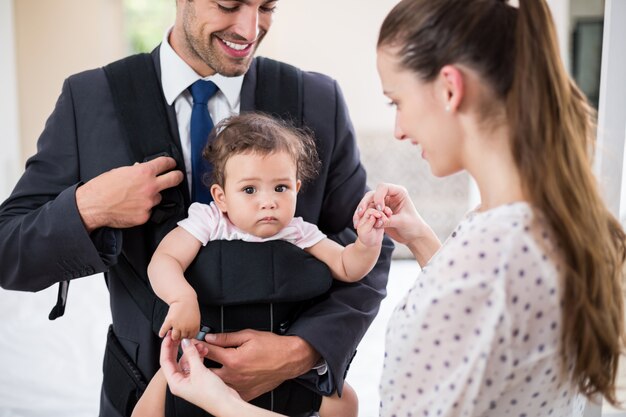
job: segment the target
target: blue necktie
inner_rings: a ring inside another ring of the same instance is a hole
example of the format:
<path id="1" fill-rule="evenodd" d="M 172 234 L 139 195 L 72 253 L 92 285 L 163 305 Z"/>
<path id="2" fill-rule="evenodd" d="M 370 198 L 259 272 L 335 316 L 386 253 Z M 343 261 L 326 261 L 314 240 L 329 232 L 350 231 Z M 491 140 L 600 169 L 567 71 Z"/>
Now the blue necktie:
<path id="1" fill-rule="evenodd" d="M 189 89 L 193 98 L 193 104 L 190 127 L 191 145 L 192 177 L 192 193 L 191 198 L 193 202 L 209 203 L 212 200 L 209 189 L 202 181 L 206 174 L 211 171 L 211 166 L 202 156 L 202 152 L 207 142 L 208 137 L 214 125 L 209 113 L 207 105 L 209 99 L 215 94 L 218 89 L 216 85 L 211 81 L 199 80 L 190 85 Z"/>

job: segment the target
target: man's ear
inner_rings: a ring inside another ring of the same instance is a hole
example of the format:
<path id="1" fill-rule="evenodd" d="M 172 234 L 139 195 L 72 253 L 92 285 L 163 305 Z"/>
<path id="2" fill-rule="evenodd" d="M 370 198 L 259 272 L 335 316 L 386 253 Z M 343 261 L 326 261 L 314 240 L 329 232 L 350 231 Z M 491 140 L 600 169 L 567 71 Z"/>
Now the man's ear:
<path id="1" fill-rule="evenodd" d="M 302 181 L 301 180 L 297 180 L 296 183 L 296 193 L 298 193 L 301 187 L 302 183 Z"/>
<path id="2" fill-rule="evenodd" d="M 227 212 L 227 205 L 225 199 L 225 194 L 223 188 L 217 184 L 213 184 L 210 189 L 210 191 L 214 201 L 220 210 L 225 213 Z"/>
<path id="3" fill-rule="evenodd" d="M 443 89 L 443 97 L 444 101 L 443 106 L 447 112 L 455 112 L 459 109 L 465 94 L 465 89 L 463 72 L 456 65 L 446 65 L 441 69 L 439 74 Z"/>

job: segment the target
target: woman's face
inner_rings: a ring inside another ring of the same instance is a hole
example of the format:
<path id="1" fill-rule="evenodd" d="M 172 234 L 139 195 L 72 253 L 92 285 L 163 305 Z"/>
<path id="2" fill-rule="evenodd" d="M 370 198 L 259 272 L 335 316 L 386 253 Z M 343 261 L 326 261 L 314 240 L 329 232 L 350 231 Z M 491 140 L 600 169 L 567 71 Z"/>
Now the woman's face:
<path id="1" fill-rule="evenodd" d="M 433 82 L 425 83 L 412 71 L 402 68 L 395 53 L 395 48 L 382 47 L 378 49 L 377 60 L 377 66 L 384 94 L 389 98 L 396 109 L 396 114 L 394 136 L 400 140 L 410 140 L 413 145 L 421 145 L 422 151 L 422 157 L 428 161 L 433 174 L 440 177 L 450 175 L 462 170 L 462 144 L 456 120 L 446 109 L 448 94 L 442 79 L 438 77 Z"/>

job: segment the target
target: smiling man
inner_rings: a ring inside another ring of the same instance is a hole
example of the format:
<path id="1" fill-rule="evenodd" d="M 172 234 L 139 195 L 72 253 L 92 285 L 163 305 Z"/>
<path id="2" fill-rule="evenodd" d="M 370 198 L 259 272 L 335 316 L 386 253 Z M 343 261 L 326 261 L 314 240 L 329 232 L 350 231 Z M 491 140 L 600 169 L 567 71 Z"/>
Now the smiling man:
<path id="1" fill-rule="evenodd" d="M 193 69 L 203 77 L 217 73 L 227 77 L 242 76 L 249 68 L 253 59 L 253 55 L 272 24 L 272 16 L 276 9 L 278 1 L 234 1 L 196 1 L 177 2 L 176 22 L 170 37 L 170 43 L 179 56 Z"/>
<path id="2" fill-rule="evenodd" d="M 324 75 L 302 71 L 275 61 L 254 58 L 254 52 L 270 28 L 278 0 L 178 0 L 175 24 L 151 54 L 134 55 L 105 67 L 70 76 L 38 142 L 37 153 L 28 160 L 25 171 L 10 197 L 0 206 L 0 286 L 12 290 L 37 291 L 59 283 L 59 300 L 50 317 L 63 315 L 70 280 L 103 272 L 109 289 L 113 322 L 107 339 L 100 417 L 128 416 L 149 379 L 157 372 L 160 342 L 157 333 L 163 312 L 147 284 L 146 267 L 160 239 L 182 219 L 192 201 L 202 201 L 204 167 L 197 148 L 205 143 L 208 129 L 224 117 L 255 110 L 279 114 L 314 131 L 322 166 L 318 178 L 301 190 L 295 215 L 318 225 L 322 231 L 345 245 L 355 238 L 351 228 L 352 214 L 365 191 L 366 178 L 343 97 L 335 81 Z M 319 396 L 341 391 L 347 368 L 365 331 L 373 319 L 384 296 L 392 246 L 388 241 L 376 267 L 364 280 L 350 285 L 334 283 L 328 294 L 281 328 L 280 334 L 246 330 L 209 336 L 208 358 L 224 364 L 218 374 L 247 400 L 269 397 L 268 408 L 278 404 L 278 397 L 266 394 L 293 377 L 313 395 L 302 413 L 309 415 L 319 407 Z M 184 415 L 168 405 L 167 415 Z M 252 260 L 256 257 L 248 253 L 233 256 Z M 206 90 L 202 99 L 197 93 L 199 84 Z M 186 409 L 184 416 L 203 415 Z"/>

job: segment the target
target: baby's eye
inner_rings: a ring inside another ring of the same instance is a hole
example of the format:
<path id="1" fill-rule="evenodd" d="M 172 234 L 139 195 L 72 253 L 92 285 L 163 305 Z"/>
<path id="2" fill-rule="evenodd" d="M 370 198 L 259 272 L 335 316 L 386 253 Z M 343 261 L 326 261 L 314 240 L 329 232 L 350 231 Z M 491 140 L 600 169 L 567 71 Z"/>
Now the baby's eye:
<path id="1" fill-rule="evenodd" d="M 250 186 L 248 187 L 244 187 L 242 191 L 247 194 L 253 194 L 255 192 L 255 188 Z"/>
<path id="2" fill-rule="evenodd" d="M 275 191 L 281 193 L 287 191 L 288 187 L 285 185 L 279 185 L 275 187 Z"/>

